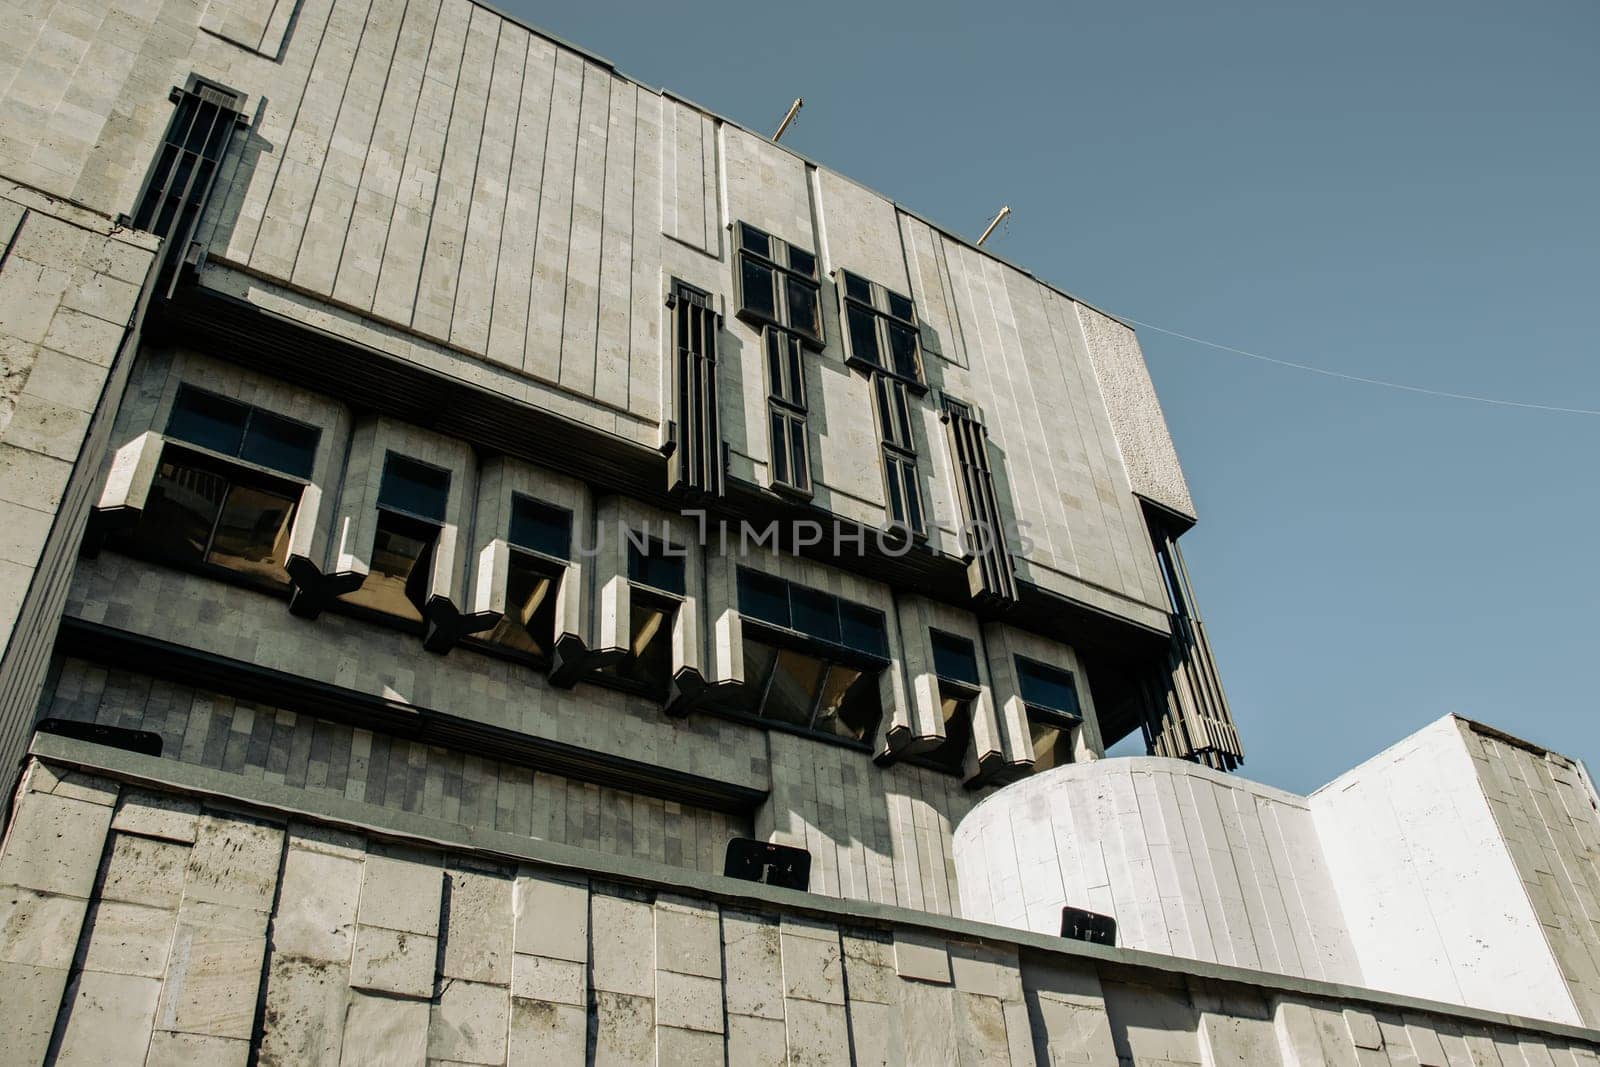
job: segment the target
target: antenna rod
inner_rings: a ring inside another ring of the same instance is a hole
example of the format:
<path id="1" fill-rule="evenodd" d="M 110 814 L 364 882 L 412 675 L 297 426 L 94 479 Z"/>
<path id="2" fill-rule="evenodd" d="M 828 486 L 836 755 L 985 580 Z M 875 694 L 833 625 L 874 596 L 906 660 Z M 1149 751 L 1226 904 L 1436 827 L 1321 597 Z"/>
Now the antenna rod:
<path id="1" fill-rule="evenodd" d="M 797 97 L 792 104 L 777 130 L 772 139 L 775 142 L 779 141 L 796 116 L 803 104 L 803 98 Z"/>
<path id="2" fill-rule="evenodd" d="M 994 218 L 988 225 L 976 242 L 976 246 L 981 247 L 999 224 L 1011 211 L 1009 204 L 1002 207 Z"/>

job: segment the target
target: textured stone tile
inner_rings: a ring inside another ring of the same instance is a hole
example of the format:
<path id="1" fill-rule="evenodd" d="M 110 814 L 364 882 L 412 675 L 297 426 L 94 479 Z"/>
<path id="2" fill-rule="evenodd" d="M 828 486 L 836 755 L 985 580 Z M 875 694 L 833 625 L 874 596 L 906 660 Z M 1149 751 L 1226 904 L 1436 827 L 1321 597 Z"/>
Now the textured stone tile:
<path id="1" fill-rule="evenodd" d="M 443 870 L 435 865 L 382 856 L 369 855 L 365 861 L 358 921 L 364 924 L 431 936 L 438 936 Z"/>
<path id="2" fill-rule="evenodd" d="M 726 1001 L 729 1014 L 740 1014 L 781 1020 L 783 1016 L 784 987 L 778 924 L 724 912 L 722 918 L 724 946 L 723 952 L 727 973 Z"/>
<path id="3" fill-rule="evenodd" d="M 719 1033 L 723 1032 L 723 1007 L 722 984 L 720 979 L 681 974 L 669 971 L 659 971 L 657 975 L 656 1010 L 658 1025 Z"/>
<path id="4" fill-rule="evenodd" d="M 423 1001 L 410 1001 L 369 995 L 352 991 L 346 1019 L 340 1063 L 352 1067 L 421 1067 L 427 1058 L 430 1005 Z"/>
<path id="5" fill-rule="evenodd" d="M 593 946 L 592 981 L 595 989 L 647 998 L 654 994 L 654 966 L 653 908 L 649 904 L 598 893 L 591 898 L 593 925 Z"/>
<path id="6" fill-rule="evenodd" d="M 915 932 L 897 932 L 894 941 L 895 960 L 897 972 L 902 978 L 939 984 L 949 984 L 951 980 L 951 970 L 948 950 L 942 940 Z"/>
<path id="7" fill-rule="evenodd" d="M 272 924 L 273 951 L 310 960 L 349 962 L 351 956 L 361 879 L 361 863 L 357 860 L 311 851 L 292 844 L 286 853 L 277 908 Z"/>
<path id="8" fill-rule="evenodd" d="M 102 898 L 175 910 L 182 898 L 190 848 L 178 843 L 117 833 L 113 835 L 101 891 Z"/>
<path id="9" fill-rule="evenodd" d="M 431 936 L 362 925 L 357 927 L 350 983 L 353 987 L 377 990 L 413 997 L 431 997 L 434 990 L 437 960 L 437 939 Z"/>
<path id="10" fill-rule="evenodd" d="M 129 833 L 187 843 L 194 843 L 199 814 L 199 803 L 192 799 L 129 789 L 124 791 L 111 825 L 113 829 Z"/>
<path id="11" fill-rule="evenodd" d="M 506 987 L 458 980 L 442 983 L 439 999 L 432 1011 L 428 1033 L 427 1052 L 430 1059 L 443 1059 L 466 1063 L 500 1064 L 505 1062 L 507 1045 L 509 993 Z"/>
<path id="12" fill-rule="evenodd" d="M 762 1018 L 730 1014 L 727 1019 L 727 1057 L 729 1063 L 754 1067 L 781 1067 L 789 1063 L 785 1024 L 782 1018 Z"/>
<path id="13" fill-rule="evenodd" d="M 271 908 L 278 880 L 280 856 L 284 834 L 280 827 L 249 821 L 238 816 L 202 814 L 198 820 L 196 840 L 190 855 L 184 889 L 185 899 L 264 911 Z"/>
<path id="14" fill-rule="evenodd" d="M 781 936 L 784 994 L 786 998 L 840 1005 L 844 1003 L 843 973 L 840 949 L 837 940 L 831 943 L 814 938 L 790 936 L 785 929 Z"/>
<path id="15" fill-rule="evenodd" d="M 180 912 L 159 1012 L 159 1025 L 164 1029 L 248 1040 L 251 1034 L 266 942 L 265 914 L 249 908 L 238 908 L 185 900 Z"/>
<path id="16" fill-rule="evenodd" d="M 583 1064 L 586 1056 L 587 1034 L 587 1010 L 581 1006 L 512 997 L 511 1005 L 508 1064 L 546 1065 Z"/>
<path id="17" fill-rule="evenodd" d="M 515 898 L 515 952 L 582 962 L 589 959 L 589 890 L 587 886 L 564 882 L 524 872 L 516 879 Z"/>
<path id="18" fill-rule="evenodd" d="M 157 1030 L 152 1035 L 144 1067 L 195 1067 L 200 1064 L 209 1067 L 246 1067 L 250 1058 L 250 1041 Z M 269 1062 L 263 1054 L 262 1063 Z"/>
<path id="19" fill-rule="evenodd" d="M 336 1062 L 341 1047 L 349 994 L 347 966 L 322 961 L 274 955 L 269 963 L 260 1054 L 262 1063 L 301 1064 Z"/>
<path id="20" fill-rule="evenodd" d="M 689 1030 L 663 1026 L 657 1030 L 657 1062 L 661 1064 L 683 1064 L 708 1065 L 724 1063 L 724 1041 L 721 1033 L 701 1030 Z"/>
<path id="21" fill-rule="evenodd" d="M 513 933 L 513 883 L 509 878 L 460 870 L 447 872 L 449 891 L 449 917 L 444 949 L 443 974 L 452 977 L 504 985 L 510 983 Z"/>
<path id="22" fill-rule="evenodd" d="M 68 971 L 64 969 L 40 967 L 22 963 L 0 962 L 0 1018 L 0 1046 L 15 1063 L 32 1064 L 43 1062 L 67 985 Z"/>
<path id="23" fill-rule="evenodd" d="M 161 983 L 158 979 L 90 971 L 79 974 L 70 993 L 70 1010 L 55 1063 L 62 1065 L 121 1063 L 143 1063 L 147 1052 Z"/>
<path id="24" fill-rule="evenodd" d="M 66 970 L 71 966 L 87 908 L 86 901 L 79 898 L 40 893 L 17 887 L 0 888 L 0 962 Z"/>
<path id="25" fill-rule="evenodd" d="M 55 795 L 81 800 L 96 804 L 113 805 L 118 801 L 119 785 L 114 780 L 74 770 L 59 772 L 58 780 L 51 792 Z"/>
<path id="26" fill-rule="evenodd" d="M 843 1004 L 827 1004 L 804 1000 L 789 1000 L 785 1023 L 790 1062 L 845 1067 L 851 1062 L 846 1014 Z M 907 1063 L 957 1062 L 953 1059 L 941 1060 L 923 1060 L 907 1057 Z"/>
<path id="27" fill-rule="evenodd" d="M 722 974 L 720 934 L 717 909 L 710 906 L 696 906 L 687 901 L 674 902 L 666 898 L 657 900 L 655 911 L 656 960 L 658 968 L 685 974 L 716 978 Z"/>
<path id="28" fill-rule="evenodd" d="M 593 1067 L 621 1067 L 635 1065 L 643 1066 L 655 1064 L 655 1030 L 653 1001 L 649 998 L 598 990 L 595 994 L 596 1030 Z"/>
<path id="29" fill-rule="evenodd" d="M 514 955 L 511 988 L 514 997 L 580 1006 L 586 1005 L 587 989 L 587 968 L 581 963 L 519 954 Z"/>
<path id="30" fill-rule="evenodd" d="M 165 971 L 174 933 L 176 914 L 169 910 L 102 899 L 94 905 L 91 912 L 88 939 L 83 967 L 89 970 L 161 979 Z"/>
<path id="31" fill-rule="evenodd" d="M 112 811 L 107 806 L 66 797 L 35 793 L 27 795 L 17 807 L 0 858 L 0 886 L 15 886 L 88 898 L 93 888 Z"/>

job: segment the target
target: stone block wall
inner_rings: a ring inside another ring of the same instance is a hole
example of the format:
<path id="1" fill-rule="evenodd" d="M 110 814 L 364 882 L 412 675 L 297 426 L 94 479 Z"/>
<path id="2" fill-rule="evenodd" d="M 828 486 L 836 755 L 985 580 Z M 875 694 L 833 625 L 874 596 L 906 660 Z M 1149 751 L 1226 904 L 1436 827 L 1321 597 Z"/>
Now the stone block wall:
<path id="1" fill-rule="evenodd" d="M 1087 948 L 952 920 L 927 926 L 911 911 L 834 909 L 827 900 L 655 867 L 598 862 L 588 871 L 541 856 L 419 840 L 374 823 L 311 824 L 256 800 L 252 788 L 229 800 L 204 789 L 127 781 L 149 776 L 152 760 L 78 744 L 71 762 L 34 761 L 26 775 L 0 861 L 0 1031 L 10 1063 L 579 1064 L 1313 1064 L 1596 1064 L 1597 1033 L 1371 995 L 1349 987 L 1287 982 L 1226 968 L 1187 974 L 1165 959 L 1127 950 Z"/>
<path id="2" fill-rule="evenodd" d="M 0 763 L 7 784 L 23 749 L 76 555 L 98 464 L 131 363 L 123 354 L 124 340 L 137 323 L 145 281 L 157 244 L 149 235 L 120 230 L 97 216 L 0 179 Z"/>

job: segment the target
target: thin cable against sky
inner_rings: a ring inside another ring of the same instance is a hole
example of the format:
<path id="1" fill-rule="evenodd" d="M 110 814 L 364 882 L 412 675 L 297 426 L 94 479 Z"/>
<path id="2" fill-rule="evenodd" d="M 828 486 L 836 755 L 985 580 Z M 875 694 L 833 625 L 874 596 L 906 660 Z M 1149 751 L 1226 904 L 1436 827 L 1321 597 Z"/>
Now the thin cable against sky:
<path id="1" fill-rule="evenodd" d="M 1575 415 L 1600 416 L 1600 410 L 1533 403 L 1445 391 L 1346 373 L 1248 351 L 1232 346 L 1210 341 L 1125 316 L 1118 316 L 1138 327 L 1151 330 L 1204 346 L 1260 361 L 1342 380 L 1426 395 L 1498 406 Z"/>

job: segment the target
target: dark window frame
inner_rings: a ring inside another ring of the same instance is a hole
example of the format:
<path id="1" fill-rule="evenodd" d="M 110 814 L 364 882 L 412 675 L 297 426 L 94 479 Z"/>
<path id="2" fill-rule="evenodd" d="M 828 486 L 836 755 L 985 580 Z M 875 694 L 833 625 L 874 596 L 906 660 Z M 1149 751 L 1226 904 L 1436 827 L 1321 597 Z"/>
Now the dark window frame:
<path id="1" fill-rule="evenodd" d="M 769 487 L 788 495 L 809 498 L 813 487 L 805 374 L 805 345 L 800 334 L 769 324 L 762 329 L 762 350 L 764 377 L 768 396 Z"/>
<path id="2" fill-rule="evenodd" d="M 973 716 L 982 691 L 982 683 L 976 642 L 964 636 L 931 627 L 929 632 L 941 709 L 945 701 L 952 701 L 958 705 L 953 715 L 945 721 L 946 741 L 931 751 L 908 757 L 906 762 L 952 776 L 964 775 L 965 758 L 973 738 Z M 938 647 L 942 640 L 965 645 L 972 662 L 972 677 L 963 677 L 942 669 Z M 952 722 L 958 718 L 962 719 L 951 734 Z"/>
<path id="3" fill-rule="evenodd" d="M 902 382 L 919 394 L 927 390 L 925 365 L 922 348 L 920 327 L 916 318 L 915 303 L 910 298 L 856 273 L 841 268 L 836 271 L 840 308 L 841 332 L 845 338 L 846 363 L 863 370 L 885 374 Z M 871 317 L 877 351 L 871 355 L 858 352 L 851 317 L 852 307 Z M 912 342 L 911 359 L 914 366 L 909 374 L 897 365 L 892 334 L 897 327 L 907 332 Z M 909 318 L 895 311 L 896 301 L 903 302 Z M 861 286 L 867 287 L 870 294 L 865 300 L 855 290 Z"/>
<path id="4" fill-rule="evenodd" d="M 826 330 L 821 301 L 821 285 L 816 255 L 743 221 L 738 221 L 733 224 L 734 249 L 733 268 L 738 317 L 757 326 L 774 325 L 798 335 L 807 347 L 820 350 L 826 345 Z M 744 274 L 746 261 L 770 272 L 773 313 L 769 314 L 748 304 Z M 789 287 L 791 283 L 802 286 L 810 292 L 815 315 L 815 333 L 794 322 Z M 768 251 L 764 254 L 747 246 L 751 235 L 766 239 Z M 795 265 L 795 252 L 811 263 L 809 274 Z"/>
<path id="5" fill-rule="evenodd" d="M 419 617 L 415 619 L 346 598 L 359 595 L 366 589 L 367 579 L 355 589 L 335 600 L 341 609 L 359 617 L 420 633 L 425 625 L 423 581 L 437 550 L 439 536 L 448 521 L 448 496 L 455 477 L 455 471 L 386 447 L 377 500 L 372 505 L 376 518 L 372 555 L 377 555 L 377 537 L 386 524 L 400 536 L 422 541 L 423 547 L 413 560 L 405 582 L 405 596 Z M 384 491 L 393 465 L 410 465 L 432 476 L 442 476 L 444 480 L 444 499 L 436 516 L 384 500 Z"/>
<path id="6" fill-rule="evenodd" d="M 551 582 L 548 596 L 553 604 L 560 593 L 571 559 L 571 533 L 574 517 L 573 510 L 521 491 L 512 491 L 512 515 L 509 519 L 505 538 L 509 556 L 507 572 L 507 604 L 511 603 L 509 583 L 512 579 L 511 564 L 520 560 L 529 570 L 543 575 Z M 564 554 L 556 554 L 518 541 L 515 536 L 515 515 L 518 504 L 523 503 L 565 516 L 567 523 L 568 551 Z M 541 671 L 549 669 L 553 660 L 549 652 L 539 655 L 493 639 L 493 629 L 462 637 L 461 644 L 493 656 L 527 664 Z M 559 620 L 553 620 L 552 633 L 548 644 L 552 650 Z"/>
<path id="7" fill-rule="evenodd" d="M 181 381 L 168 411 L 163 436 L 168 440 L 194 450 L 295 482 L 302 486 L 310 484 L 322 438 L 323 428 L 313 423 L 283 415 L 276 411 Z M 202 398 L 206 401 L 242 409 L 243 417 L 239 432 L 239 443 L 235 452 L 226 452 L 180 434 L 173 429 L 180 416 L 184 400 L 189 397 Z M 307 468 L 303 474 L 246 457 L 244 453 L 251 439 L 251 432 L 258 417 L 264 417 L 309 433 L 311 437 Z"/>

